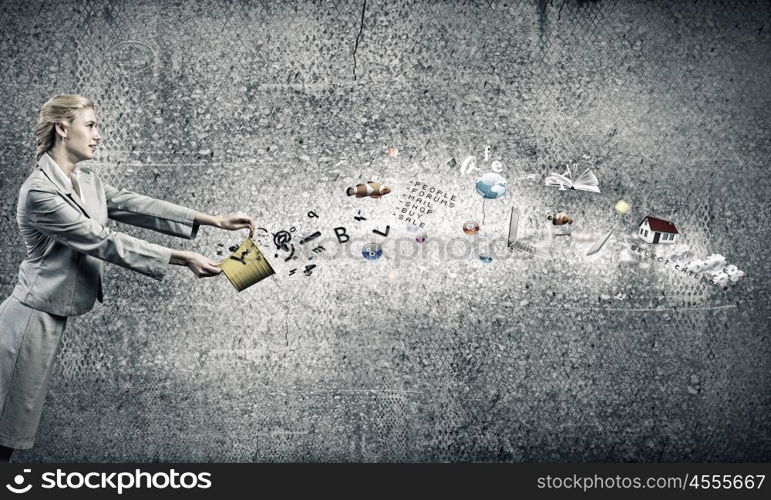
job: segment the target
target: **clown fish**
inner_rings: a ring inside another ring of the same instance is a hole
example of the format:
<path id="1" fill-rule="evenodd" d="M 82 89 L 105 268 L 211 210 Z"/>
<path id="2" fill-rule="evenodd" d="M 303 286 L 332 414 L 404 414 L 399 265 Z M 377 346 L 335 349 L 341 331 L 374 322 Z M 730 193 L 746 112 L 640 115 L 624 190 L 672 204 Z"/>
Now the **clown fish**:
<path id="1" fill-rule="evenodd" d="M 368 196 L 374 198 L 378 198 L 391 192 L 391 188 L 374 181 L 368 181 L 365 183 L 356 185 L 355 187 L 348 187 L 346 192 L 349 197 L 354 195 L 358 198 L 360 198 Z"/>
<path id="2" fill-rule="evenodd" d="M 551 220 L 553 225 L 558 225 L 573 224 L 573 220 L 567 213 L 561 212 L 556 214 L 550 215 L 546 219 Z"/>

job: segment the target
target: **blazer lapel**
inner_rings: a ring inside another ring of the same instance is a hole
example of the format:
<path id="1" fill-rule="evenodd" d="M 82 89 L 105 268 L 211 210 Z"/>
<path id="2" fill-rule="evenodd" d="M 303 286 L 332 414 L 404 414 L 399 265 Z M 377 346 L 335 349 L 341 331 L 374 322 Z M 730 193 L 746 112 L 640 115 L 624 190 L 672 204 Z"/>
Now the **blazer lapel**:
<path id="1" fill-rule="evenodd" d="M 91 218 L 84 202 L 72 189 L 63 172 L 53 160 L 48 153 L 44 153 L 38 161 L 38 166 L 61 193 L 83 212 L 85 216 Z M 86 182 L 81 182 L 81 189 L 87 189 L 84 185 L 89 184 Z M 81 176 L 82 179 L 87 176 Z"/>
<path id="2" fill-rule="evenodd" d="M 86 201 L 80 200 L 82 205 L 91 213 L 98 216 L 97 201 L 97 195 L 91 181 L 93 174 L 87 173 L 82 169 L 78 180 L 82 194 L 86 197 Z M 77 196 L 74 192 L 72 196 Z"/>
<path id="3" fill-rule="evenodd" d="M 90 218 L 90 217 L 86 208 L 86 204 L 73 190 L 68 196 L 69 196 L 81 210 L 84 214 L 85 215 Z M 83 189 L 82 185 L 81 184 L 81 189 Z"/>

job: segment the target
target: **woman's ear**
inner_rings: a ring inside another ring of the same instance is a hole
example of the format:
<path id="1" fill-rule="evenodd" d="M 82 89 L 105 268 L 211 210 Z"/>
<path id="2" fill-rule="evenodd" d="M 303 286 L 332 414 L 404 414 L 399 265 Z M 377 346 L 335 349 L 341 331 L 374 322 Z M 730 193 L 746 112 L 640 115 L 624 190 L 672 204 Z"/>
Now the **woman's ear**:
<path id="1" fill-rule="evenodd" d="M 66 140 L 68 131 L 67 132 L 67 128 L 68 124 L 65 122 L 60 122 L 55 124 L 55 129 L 57 133 L 61 138 Z"/>

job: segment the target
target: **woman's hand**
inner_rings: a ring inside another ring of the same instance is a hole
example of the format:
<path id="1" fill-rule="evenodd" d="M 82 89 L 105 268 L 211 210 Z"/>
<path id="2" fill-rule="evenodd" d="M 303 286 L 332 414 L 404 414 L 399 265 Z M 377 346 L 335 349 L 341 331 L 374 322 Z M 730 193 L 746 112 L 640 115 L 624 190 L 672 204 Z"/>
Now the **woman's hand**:
<path id="1" fill-rule="evenodd" d="M 226 216 L 220 216 L 217 218 L 218 222 L 217 227 L 228 230 L 235 230 L 249 228 L 249 237 L 252 237 L 256 228 L 256 223 L 254 219 L 240 211 Z"/>
<path id="2" fill-rule="evenodd" d="M 192 253 L 187 263 L 187 265 L 198 278 L 215 276 L 223 272 L 222 270 L 217 262 L 209 259 L 202 255 L 196 253 Z"/>
<path id="3" fill-rule="evenodd" d="M 215 276 L 223 272 L 218 263 L 199 254 L 193 252 L 183 251 L 173 251 L 171 258 L 170 263 L 177 265 L 186 265 L 198 278 Z"/>
<path id="4" fill-rule="evenodd" d="M 254 219 L 240 211 L 226 216 L 215 216 L 203 213 L 196 213 L 194 220 L 196 224 L 203 225 L 209 225 L 228 230 L 249 229 L 249 238 L 253 237 L 256 227 L 256 223 Z"/>

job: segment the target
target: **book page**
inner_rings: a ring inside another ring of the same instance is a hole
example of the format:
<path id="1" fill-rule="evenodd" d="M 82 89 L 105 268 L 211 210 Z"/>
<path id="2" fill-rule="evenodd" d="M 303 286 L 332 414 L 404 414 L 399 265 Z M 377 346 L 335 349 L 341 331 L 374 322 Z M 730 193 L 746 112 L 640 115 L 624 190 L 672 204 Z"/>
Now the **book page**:
<path id="1" fill-rule="evenodd" d="M 583 172 L 575 182 L 573 186 L 576 189 L 590 191 L 599 193 L 600 191 L 598 187 L 598 180 L 594 173 L 587 169 L 587 170 Z"/>

